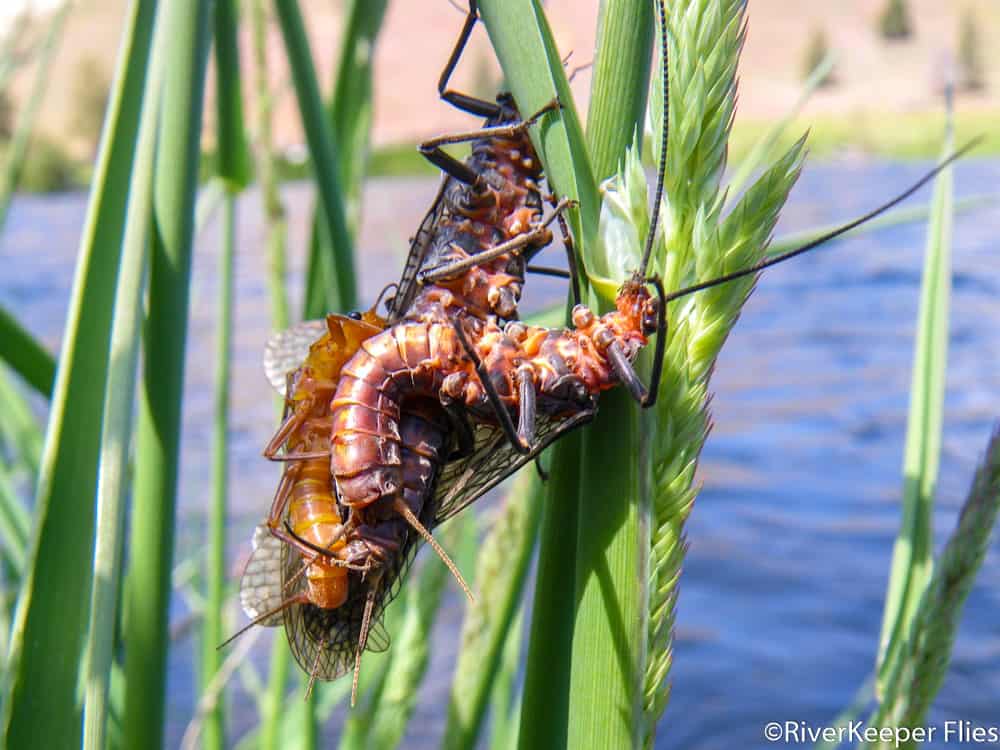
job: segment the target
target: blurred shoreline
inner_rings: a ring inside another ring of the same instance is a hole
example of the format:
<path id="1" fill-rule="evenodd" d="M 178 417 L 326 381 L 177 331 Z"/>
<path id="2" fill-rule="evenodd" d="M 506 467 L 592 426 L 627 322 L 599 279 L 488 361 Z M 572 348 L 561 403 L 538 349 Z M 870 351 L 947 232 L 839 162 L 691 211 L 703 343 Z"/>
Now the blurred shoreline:
<path id="1" fill-rule="evenodd" d="M 945 81 L 956 74 L 962 14 L 975 14 L 985 87 L 959 94 L 956 112 L 959 134 L 994 133 L 980 153 L 1000 154 L 1000 57 L 989 53 L 1000 45 L 1000 5 L 990 0 L 969 0 L 960 4 L 908 0 L 914 31 L 908 40 L 886 41 L 875 32 L 884 0 L 843 3 L 803 2 L 791 8 L 785 0 L 754 0 L 750 7 L 746 42 L 740 69 L 740 98 L 730 158 L 737 159 L 773 122 L 785 116 L 800 98 L 810 44 L 818 33 L 836 58 L 832 84 L 815 91 L 790 130 L 790 141 L 810 128 L 813 155 L 819 157 L 846 152 L 896 157 L 933 157 L 939 152 L 943 119 L 940 93 Z M 431 173 L 414 153 L 413 145 L 426 137 L 469 127 L 469 117 L 440 101 L 435 93 L 438 74 L 462 22 L 462 11 L 445 0 L 426 3 L 398 0 L 390 4 L 374 55 L 375 75 L 373 134 L 375 175 Z M 95 146 L 74 123 L 81 79 L 105 86 L 113 74 L 126 7 L 125 0 L 80 0 L 73 4 L 40 115 L 38 139 L 53 142 L 81 166 L 89 162 Z M 283 62 L 282 39 L 273 22 L 269 31 L 270 83 L 275 91 L 275 136 L 277 145 L 293 162 L 305 152 L 296 103 Z M 559 49 L 572 55 L 574 66 L 591 62 L 599 3 L 550 0 L 545 6 Z M 301 0 L 322 90 L 329 92 L 338 53 L 345 4 L 319 0 Z M 499 88 L 501 76 L 484 31 L 475 32 L 452 87 L 488 98 Z M 240 32 L 245 110 L 252 128 L 254 104 L 249 23 Z M 33 71 L 30 65 L 15 70 L 9 84 L 15 110 L 24 102 Z M 579 114 L 586 115 L 592 72 L 586 67 L 574 78 L 573 89 Z M 210 72 L 206 103 L 205 152 L 212 152 L 214 81 Z M 46 6 L 36 4 L 35 32 L 46 24 Z"/>

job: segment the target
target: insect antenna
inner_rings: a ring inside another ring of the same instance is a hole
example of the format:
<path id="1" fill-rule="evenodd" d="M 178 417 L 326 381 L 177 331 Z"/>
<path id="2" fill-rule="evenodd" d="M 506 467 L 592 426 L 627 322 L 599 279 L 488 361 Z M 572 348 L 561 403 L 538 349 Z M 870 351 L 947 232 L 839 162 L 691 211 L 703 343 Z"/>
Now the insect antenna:
<path id="1" fill-rule="evenodd" d="M 217 646 L 217 650 L 221 650 L 253 627 L 263 622 L 282 611 L 295 604 L 304 604 L 309 602 L 304 594 L 297 594 L 281 603 L 272 609 L 259 615 L 248 623 L 227 639 Z"/>
<path id="2" fill-rule="evenodd" d="M 391 282 L 382 289 L 372 306 L 371 310 L 375 311 L 385 298 L 387 308 L 391 308 L 393 302 L 399 291 L 399 284 L 395 282 Z M 390 297 L 386 297 L 387 292 L 391 289 L 394 290 L 394 295 Z"/>
<path id="3" fill-rule="evenodd" d="M 669 72 L 665 0 L 658 0 L 657 5 L 659 16 L 662 74 L 663 111 L 662 122 L 660 155 L 657 174 L 657 183 L 652 215 L 641 262 L 636 275 L 639 279 L 645 276 L 651 255 L 657 227 L 664 186 L 667 154 L 669 121 Z"/>
<path id="4" fill-rule="evenodd" d="M 475 598 L 457 567 L 445 551 L 402 499 L 397 498 L 393 506 L 419 535 L 427 542 L 448 568 L 470 601 L 474 602 Z"/>
<path id="5" fill-rule="evenodd" d="M 905 200 L 939 174 L 942 170 L 982 142 L 983 137 L 979 136 L 971 141 L 942 161 L 907 189 L 887 202 L 860 217 L 822 235 L 815 239 L 799 247 L 759 262 L 747 268 L 704 281 L 672 292 L 661 298 L 661 305 L 681 297 L 749 275 L 778 264 L 814 249 L 832 240 L 871 220 Z"/>
<path id="6" fill-rule="evenodd" d="M 355 708 L 361 663 L 361 658 L 366 646 L 376 594 L 376 586 L 373 585 L 367 593 L 355 661 L 351 695 L 351 707 Z"/>
<path id="7" fill-rule="evenodd" d="M 308 701 L 313 690 L 318 674 L 320 661 L 322 656 L 324 647 L 326 643 L 325 635 L 320 641 L 317 648 L 317 651 L 313 666 L 310 672 L 309 679 L 305 693 L 305 700 Z"/>

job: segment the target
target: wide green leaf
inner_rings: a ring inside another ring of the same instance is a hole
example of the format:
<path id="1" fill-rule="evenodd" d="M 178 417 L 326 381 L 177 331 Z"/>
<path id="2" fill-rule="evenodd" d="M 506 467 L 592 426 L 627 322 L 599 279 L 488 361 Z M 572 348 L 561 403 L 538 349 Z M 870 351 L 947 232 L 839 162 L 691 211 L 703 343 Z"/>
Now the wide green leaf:
<path id="1" fill-rule="evenodd" d="M 190 276 L 204 85 L 210 39 L 212 3 L 207 0 L 176 0 L 165 8 L 164 20 L 169 64 L 165 76 L 154 189 L 154 233 L 150 261 L 147 313 L 143 333 L 143 376 L 138 414 L 130 556 L 126 586 L 124 623 L 126 692 L 123 738 L 124 747 L 156 748 L 162 744 L 166 690 L 166 670 L 176 496 Z"/>
<path id="2" fill-rule="evenodd" d="M 936 178 L 931 221 L 928 230 L 912 377 L 903 470 L 902 522 L 894 548 L 878 652 L 876 693 L 881 699 L 895 670 L 919 604 L 933 572 L 932 512 L 940 459 L 948 338 L 951 279 L 951 229 L 953 214 L 952 169 L 949 165 Z M 949 135 L 942 153 L 950 155 L 954 143 Z"/>
<path id="3" fill-rule="evenodd" d="M 325 115 L 305 26 L 296 0 L 274 0 L 280 24 L 311 160 L 324 222 L 328 232 L 333 253 L 321 255 L 319 265 L 327 293 L 324 309 L 306 311 L 308 316 L 316 317 L 332 310 L 352 310 L 356 305 L 357 292 L 352 247 L 345 214 L 343 191 L 339 176 L 339 163 L 337 145 Z"/>
<path id="4" fill-rule="evenodd" d="M 9 311 L 0 306 L 0 357 L 34 389 L 47 398 L 50 396 L 55 377 L 56 362 L 51 353 L 23 328 Z"/>
<path id="5" fill-rule="evenodd" d="M 34 526 L 28 555 L 29 573 L 23 581 L 15 617 L 3 703 L 5 735 L 9 746 L 74 747 L 80 745 L 82 714 L 79 674 L 89 603 L 94 522 L 93 500 L 96 486 L 103 399 L 105 390 L 112 311 L 127 198 L 156 3 L 151 0 L 135 0 L 130 7 L 124 45 L 121 52 L 84 228 L 52 402 L 44 454 L 36 492 Z"/>
<path id="6" fill-rule="evenodd" d="M 107 384 L 105 391 L 97 490 L 95 546 L 87 648 L 83 747 L 89 750 L 105 750 L 109 691 L 114 662 L 114 646 L 119 622 L 120 574 L 124 545 L 124 524 L 137 369 L 147 255 L 151 235 L 155 151 L 160 110 L 160 93 L 164 65 L 164 39 L 161 31 L 154 46 L 129 193 L 128 219 L 125 231 L 112 326 Z"/>

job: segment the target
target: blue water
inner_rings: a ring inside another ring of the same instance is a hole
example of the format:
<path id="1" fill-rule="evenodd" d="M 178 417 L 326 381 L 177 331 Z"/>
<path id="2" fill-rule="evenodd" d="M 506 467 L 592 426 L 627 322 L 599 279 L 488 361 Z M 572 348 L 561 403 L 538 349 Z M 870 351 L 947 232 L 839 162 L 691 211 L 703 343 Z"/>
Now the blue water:
<path id="1" fill-rule="evenodd" d="M 823 727 L 848 704 L 873 667 L 892 545 L 899 523 L 900 474 L 925 229 L 919 223 L 853 239 L 767 272 L 722 353 L 713 382 L 715 427 L 703 454 L 700 479 L 705 483 L 688 527 L 690 550 L 682 577 L 672 695 L 657 748 L 767 747 L 761 731 L 768 721 L 796 720 Z M 951 332 L 943 449 L 935 523 L 938 548 L 950 529 L 1000 409 L 1000 346 L 997 255 L 1000 208 L 991 206 L 956 220 Z M 275 469 L 258 457 L 275 419 L 259 359 L 269 320 L 258 196 L 251 193 L 241 204 L 234 356 L 232 546 L 235 570 L 255 519 L 263 514 L 275 483 Z M 19 311 L 26 325 L 55 350 L 63 323 L 86 196 L 19 197 L 0 243 L 0 303 Z M 208 493 L 216 251 L 216 228 L 210 225 L 200 238 L 195 261 L 185 407 L 178 560 L 198 549 L 201 511 Z M 1000 584 L 994 544 L 968 602 L 949 675 L 927 723 L 940 726 L 949 718 L 1000 725 L 1000 632 L 996 615 Z M 854 217 L 910 183 L 927 165 L 858 162 L 809 166 L 783 216 L 778 234 Z M 396 275 L 409 235 L 434 191 L 433 181 L 374 182 L 368 187 L 360 266 L 365 300 Z M 449 595 L 438 621 L 431 672 L 408 735 L 407 748 L 438 746 L 462 608 L 461 597 Z M 181 639 L 171 658 L 168 746 L 177 745 L 193 710 L 192 641 Z M 955 171 L 958 196 L 994 191 L 1000 180 L 1000 161 L 968 161 Z M 310 201 L 307 187 L 294 185 L 288 192 L 293 277 L 297 277 Z M 532 279 L 525 307 L 530 310 L 563 298 L 561 281 Z M 256 720 L 238 710 L 233 721 L 243 730 Z M 180 621 L 188 609 L 179 597 L 172 613 Z M 910 206 L 930 199 L 927 190 Z"/>

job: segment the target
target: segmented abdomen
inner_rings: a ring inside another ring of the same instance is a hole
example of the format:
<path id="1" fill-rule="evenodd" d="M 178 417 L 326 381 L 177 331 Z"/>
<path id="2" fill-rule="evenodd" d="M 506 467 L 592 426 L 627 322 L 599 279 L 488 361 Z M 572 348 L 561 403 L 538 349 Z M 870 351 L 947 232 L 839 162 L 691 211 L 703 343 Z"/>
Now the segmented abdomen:
<path id="1" fill-rule="evenodd" d="M 330 487 L 330 473 L 328 461 L 324 458 L 303 461 L 289 468 L 296 473 L 290 493 L 287 521 L 295 534 L 316 547 L 334 552 L 344 546 L 342 521 Z M 317 606 L 332 610 L 345 602 L 348 592 L 348 569 L 337 565 L 324 555 L 318 555 L 306 572 L 310 601 Z"/>
<path id="2" fill-rule="evenodd" d="M 423 427 L 413 424 L 410 461 L 404 467 L 403 436 L 399 425 L 402 399 L 436 398 L 443 380 L 457 362 L 454 334 L 449 327 L 433 324 L 401 323 L 364 342 L 361 349 L 343 368 L 337 390 L 332 401 L 332 437 L 331 466 L 342 503 L 353 508 L 363 508 L 383 498 L 390 504 L 398 497 L 412 501 L 422 491 L 423 475 L 432 478 L 432 468 L 427 463 L 441 462 L 447 425 L 435 415 L 433 424 L 422 414 Z M 429 440 L 425 438 L 436 431 L 442 433 Z"/>

